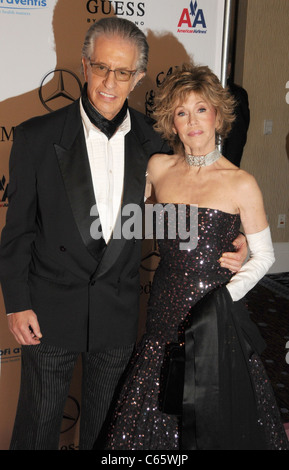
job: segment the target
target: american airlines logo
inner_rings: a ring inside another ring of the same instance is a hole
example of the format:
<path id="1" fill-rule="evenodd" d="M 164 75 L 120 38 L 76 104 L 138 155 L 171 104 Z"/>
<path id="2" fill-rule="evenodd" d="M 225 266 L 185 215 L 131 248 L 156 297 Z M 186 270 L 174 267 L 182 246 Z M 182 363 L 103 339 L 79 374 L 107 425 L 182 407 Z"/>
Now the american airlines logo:
<path id="1" fill-rule="evenodd" d="M 198 1 L 191 1 L 188 8 L 184 8 L 181 14 L 178 24 L 178 33 L 200 33 L 207 34 L 207 28 L 205 16 L 203 9 L 199 7 Z"/>

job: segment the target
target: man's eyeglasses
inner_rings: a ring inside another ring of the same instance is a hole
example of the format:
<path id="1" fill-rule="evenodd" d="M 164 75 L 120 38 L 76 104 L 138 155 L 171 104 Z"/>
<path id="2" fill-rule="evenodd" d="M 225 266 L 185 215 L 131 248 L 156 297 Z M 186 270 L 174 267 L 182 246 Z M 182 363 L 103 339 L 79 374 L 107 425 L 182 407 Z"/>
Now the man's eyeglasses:
<path id="1" fill-rule="evenodd" d="M 108 76 L 109 72 L 114 72 L 116 80 L 121 81 L 129 81 L 131 77 L 131 76 L 135 75 L 136 71 L 136 70 L 115 69 L 116 70 L 109 69 L 109 67 L 105 65 L 97 63 L 93 63 L 89 61 L 92 71 L 92 73 L 98 76 L 105 78 Z"/>

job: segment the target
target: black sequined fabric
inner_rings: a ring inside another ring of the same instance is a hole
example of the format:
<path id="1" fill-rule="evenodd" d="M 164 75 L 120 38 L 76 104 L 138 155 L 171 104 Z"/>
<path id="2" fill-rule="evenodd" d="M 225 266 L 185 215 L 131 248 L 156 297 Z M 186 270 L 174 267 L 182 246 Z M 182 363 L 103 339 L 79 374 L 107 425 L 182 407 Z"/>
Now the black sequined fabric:
<path id="1" fill-rule="evenodd" d="M 124 384 L 117 403 L 109 433 L 106 448 L 113 450 L 179 450 L 179 420 L 177 416 L 164 414 L 159 409 L 158 399 L 160 375 L 166 343 L 178 341 L 179 328 L 192 306 L 201 298 L 212 289 L 227 282 L 231 276 L 230 271 L 220 267 L 219 260 L 223 252 L 233 250 L 232 242 L 238 235 L 240 223 L 239 216 L 212 209 L 199 208 L 191 214 L 190 206 L 174 205 L 177 215 L 176 221 L 168 213 L 164 204 L 156 222 L 156 231 L 165 226 L 164 237 L 158 237 L 160 262 L 155 274 L 147 312 L 146 332 L 136 349 L 128 369 Z M 258 358 L 254 358 L 252 368 L 260 398 L 259 406 L 261 411 L 260 425 L 268 427 L 268 406 L 267 389 L 263 389 L 264 376 L 260 372 L 261 365 Z M 181 240 L 178 232 L 182 223 L 189 231 L 189 227 L 198 228 L 195 248 L 180 249 Z M 270 445 L 276 448 L 281 448 L 279 433 L 269 436 Z M 174 237 L 176 225 L 178 229 Z M 279 421 L 275 419 L 275 424 Z"/>

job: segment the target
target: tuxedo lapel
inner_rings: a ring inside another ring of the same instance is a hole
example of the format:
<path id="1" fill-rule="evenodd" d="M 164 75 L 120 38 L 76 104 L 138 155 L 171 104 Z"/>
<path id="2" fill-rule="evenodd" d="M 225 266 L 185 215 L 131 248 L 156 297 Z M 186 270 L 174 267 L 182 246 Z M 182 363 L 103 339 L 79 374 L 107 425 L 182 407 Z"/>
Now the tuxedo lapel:
<path id="1" fill-rule="evenodd" d="M 143 195 L 145 176 L 147 161 L 146 155 L 141 144 L 134 131 L 132 133 L 127 135 L 125 141 L 125 168 L 124 179 L 123 194 L 122 207 L 133 202 L 139 205 L 143 203 Z"/>
<path id="2" fill-rule="evenodd" d="M 75 115 L 71 112 L 72 116 L 68 116 L 60 145 L 54 144 L 55 149 L 64 184 L 76 224 L 80 233 L 84 243 L 92 255 L 96 258 L 96 246 L 99 241 L 92 238 L 90 233 L 90 229 L 92 221 L 90 214 L 91 208 L 96 204 L 91 174 L 87 152 L 84 134 L 80 116 Z"/>

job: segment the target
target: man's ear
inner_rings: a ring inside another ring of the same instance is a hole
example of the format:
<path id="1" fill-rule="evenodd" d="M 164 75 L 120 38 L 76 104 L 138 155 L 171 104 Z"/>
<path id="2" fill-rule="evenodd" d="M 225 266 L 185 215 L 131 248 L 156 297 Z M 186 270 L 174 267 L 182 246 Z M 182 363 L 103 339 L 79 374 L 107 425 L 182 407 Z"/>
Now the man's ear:
<path id="1" fill-rule="evenodd" d="M 132 92 L 137 85 L 142 79 L 145 75 L 145 72 L 140 72 L 138 73 L 134 76 L 131 90 Z"/>

